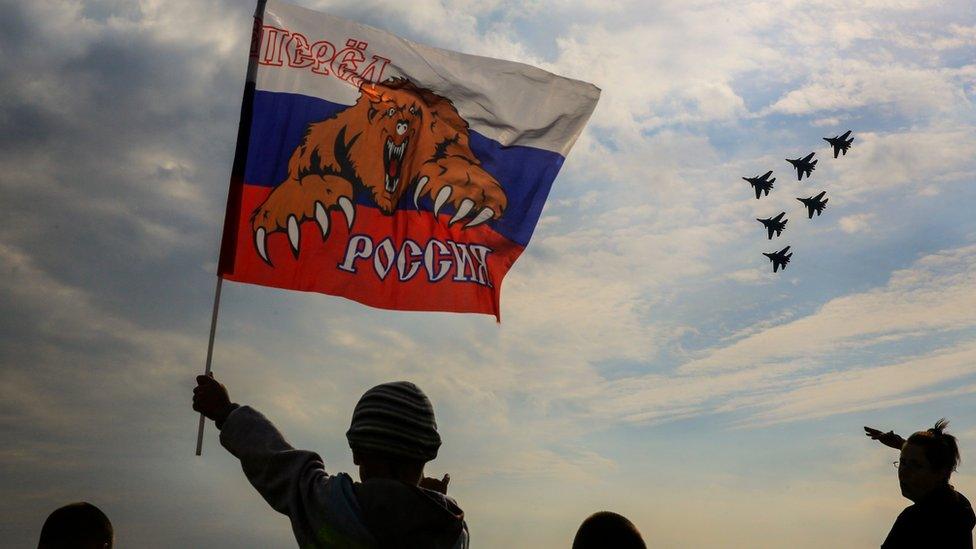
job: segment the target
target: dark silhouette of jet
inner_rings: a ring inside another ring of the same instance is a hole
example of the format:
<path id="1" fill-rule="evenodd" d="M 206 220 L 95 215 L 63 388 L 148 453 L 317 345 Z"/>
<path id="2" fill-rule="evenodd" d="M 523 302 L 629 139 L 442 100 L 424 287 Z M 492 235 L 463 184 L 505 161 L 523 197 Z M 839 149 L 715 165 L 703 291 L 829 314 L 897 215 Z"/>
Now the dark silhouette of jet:
<path id="1" fill-rule="evenodd" d="M 755 191 L 756 199 L 760 198 L 762 192 L 764 192 L 767 197 L 769 192 L 773 187 L 773 182 L 775 182 L 776 178 L 769 179 L 773 172 L 769 171 L 761 176 L 751 177 L 743 177 L 742 179 L 747 181 L 751 184 Z"/>
<path id="2" fill-rule="evenodd" d="M 846 157 L 846 152 L 850 149 L 854 138 L 847 139 L 851 133 L 851 129 L 842 135 L 831 138 L 822 138 L 830 144 L 833 148 L 834 158 L 837 158 L 839 153 L 842 152 Z"/>
<path id="3" fill-rule="evenodd" d="M 763 255 L 767 256 L 773 263 L 773 272 L 776 273 L 781 266 L 784 271 L 792 256 L 792 252 L 787 254 L 791 246 L 787 246 L 778 252 L 766 253 L 764 251 Z"/>
<path id="4" fill-rule="evenodd" d="M 804 174 L 809 178 L 818 160 L 810 161 L 816 153 L 813 152 L 803 158 L 791 159 L 785 159 L 792 164 L 797 171 L 798 181 L 801 180 Z"/>
<path id="5" fill-rule="evenodd" d="M 783 212 L 774 217 L 763 219 L 756 219 L 764 225 L 768 232 L 768 239 L 771 240 L 775 231 L 776 236 L 780 236 L 782 231 L 784 230 L 788 220 L 783 218 L 786 212 Z"/>
<path id="6" fill-rule="evenodd" d="M 825 208 L 828 198 L 823 198 L 825 194 L 825 190 L 817 195 L 806 198 L 796 198 L 800 201 L 808 208 L 808 219 L 812 219 L 815 211 L 818 216 L 820 216 Z"/>

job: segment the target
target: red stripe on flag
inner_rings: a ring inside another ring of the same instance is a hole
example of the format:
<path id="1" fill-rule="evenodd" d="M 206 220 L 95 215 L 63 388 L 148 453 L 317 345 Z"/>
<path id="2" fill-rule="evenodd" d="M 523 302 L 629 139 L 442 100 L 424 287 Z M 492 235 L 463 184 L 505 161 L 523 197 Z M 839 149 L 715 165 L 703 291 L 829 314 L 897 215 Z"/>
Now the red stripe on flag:
<path id="1" fill-rule="evenodd" d="M 317 221 L 309 219 L 300 224 L 299 255 L 294 257 L 286 230 L 268 234 L 265 248 L 272 265 L 267 264 L 258 253 L 250 218 L 251 214 L 267 197 L 273 188 L 243 184 L 233 260 L 221 265 L 221 276 L 229 280 L 341 296 L 374 307 L 403 310 L 469 312 L 499 315 L 499 298 L 502 279 L 524 249 L 485 225 L 465 229 L 463 220 L 448 228 L 451 214 L 441 214 L 436 220 L 430 211 L 398 211 L 389 217 L 373 207 L 356 205 L 354 226 L 349 230 L 342 210 L 330 210 L 329 234 L 324 239 Z"/>

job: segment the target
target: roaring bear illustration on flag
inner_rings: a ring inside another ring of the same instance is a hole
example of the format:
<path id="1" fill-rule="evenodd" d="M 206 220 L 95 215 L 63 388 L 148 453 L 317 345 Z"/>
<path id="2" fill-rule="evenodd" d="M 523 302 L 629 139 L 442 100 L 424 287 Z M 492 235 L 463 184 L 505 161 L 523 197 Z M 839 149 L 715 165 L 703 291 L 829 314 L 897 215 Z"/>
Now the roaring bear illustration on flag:
<path id="1" fill-rule="evenodd" d="M 589 84 L 560 77 L 526 65 L 421 46 L 376 29 L 280 2 L 269 1 L 258 9 L 218 272 L 224 279 L 337 295 L 382 308 L 487 313 L 499 317 L 501 280 L 527 245 L 556 174 L 596 104 L 600 90 Z"/>
<path id="2" fill-rule="evenodd" d="M 292 250 L 297 258 L 300 250 L 300 223 L 314 219 L 325 238 L 330 228 L 329 209 L 341 208 L 351 229 L 355 218 L 353 203 L 354 193 L 366 193 L 383 214 L 392 215 L 407 186 L 401 181 L 410 181 L 415 208 L 424 194 L 433 197 L 435 217 L 447 202 L 455 206 L 450 225 L 474 214 L 465 229 L 502 216 L 507 199 L 499 183 L 480 166 L 468 143 L 467 124 L 458 114 L 449 100 L 398 77 L 381 83 L 363 85 L 358 103 L 324 121 L 311 124 L 289 160 L 288 176 L 253 213 L 252 222 L 258 254 L 271 265 L 266 246 L 268 235 L 276 231 L 287 231 Z"/>

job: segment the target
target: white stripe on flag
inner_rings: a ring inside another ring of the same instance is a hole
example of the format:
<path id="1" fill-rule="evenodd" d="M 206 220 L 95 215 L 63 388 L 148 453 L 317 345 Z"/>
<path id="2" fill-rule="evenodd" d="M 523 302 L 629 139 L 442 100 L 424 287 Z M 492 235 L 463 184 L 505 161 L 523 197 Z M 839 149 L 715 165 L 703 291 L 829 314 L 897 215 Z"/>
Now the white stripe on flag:
<path id="1" fill-rule="evenodd" d="M 523 145 L 549 150 L 566 156 L 592 113 L 601 91 L 591 84 L 558 76 L 525 64 L 455 52 L 414 43 L 382 30 L 275 0 L 268 0 L 264 20 L 265 29 L 256 80 L 257 90 L 303 94 L 346 105 L 353 105 L 359 96 L 357 84 L 337 77 L 336 70 L 349 70 L 362 73 L 372 64 L 374 80 L 381 68 L 383 78 L 403 76 L 450 99 L 473 130 L 504 145 Z M 304 41 L 313 58 L 295 53 L 296 46 Z"/>

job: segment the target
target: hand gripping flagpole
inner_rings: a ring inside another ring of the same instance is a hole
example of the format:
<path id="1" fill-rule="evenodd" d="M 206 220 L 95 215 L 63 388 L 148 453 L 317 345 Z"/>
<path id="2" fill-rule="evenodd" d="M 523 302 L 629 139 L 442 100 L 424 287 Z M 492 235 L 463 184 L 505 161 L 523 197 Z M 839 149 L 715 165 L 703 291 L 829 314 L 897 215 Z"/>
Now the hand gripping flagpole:
<path id="1" fill-rule="evenodd" d="M 258 58 L 261 40 L 263 19 L 266 0 L 257 0 L 252 31 L 249 56 L 234 160 L 231 174 L 218 269 L 205 369 L 205 375 L 210 374 L 223 277 L 223 273 L 233 269 L 233 255 L 236 249 L 237 231 L 240 214 L 240 205 L 250 132 Z M 202 447 L 205 417 L 201 412 L 199 420 L 196 448 L 196 456 L 202 455 Z"/>
<path id="2" fill-rule="evenodd" d="M 216 285 L 210 330 L 208 348 L 205 369 L 205 375 L 209 375 L 211 371 L 213 349 L 216 329 L 223 278 L 218 275 Z M 202 449 L 203 435 L 206 417 L 200 412 L 196 449 L 196 456 L 202 455 Z"/>

